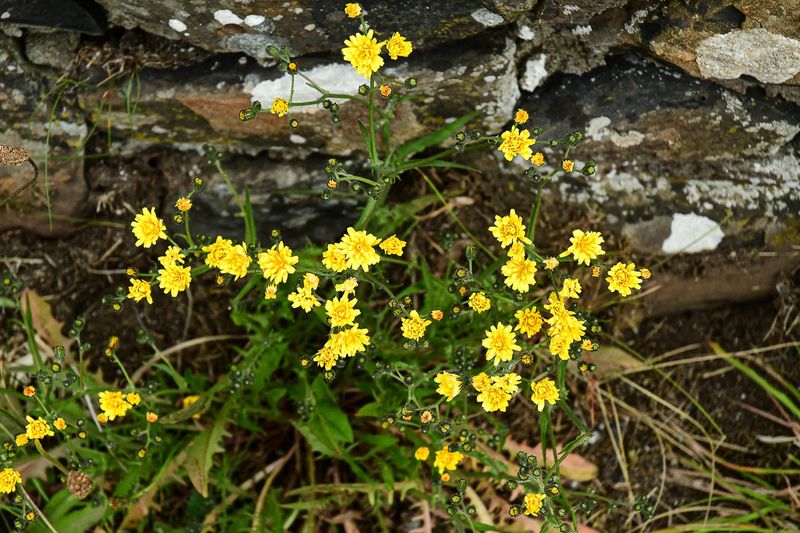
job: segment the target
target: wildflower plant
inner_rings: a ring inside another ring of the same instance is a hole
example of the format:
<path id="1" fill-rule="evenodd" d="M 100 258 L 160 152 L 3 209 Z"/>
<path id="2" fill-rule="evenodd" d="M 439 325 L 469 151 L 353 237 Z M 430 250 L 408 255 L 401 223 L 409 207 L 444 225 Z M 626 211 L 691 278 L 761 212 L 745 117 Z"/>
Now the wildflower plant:
<path id="1" fill-rule="evenodd" d="M 560 249 L 540 249 L 535 236 L 546 185 L 561 173 L 594 174 L 597 164 L 590 158 L 579 168 L 569 155 L 583 140 L 580 132 L 542 142 L 543 129 L 524 126 L 532 119 L 524 109 L 516 110 L 510 128 L 496 136 L 465 127 L 476 115 L 468 114 L 432 134 L 398 144 L 391 133 L 396 107 L 418 90 L 416 79 L 398 80 L 384 74 L 383 66 L 413 54 L 413 44 L 397 32 L 368 27 L 360 5 L 347 3 L 344 14 L 358 23 L 341 54 L 366 81 L 353 95 L 332 93 L 308 78 L 286 48 L 266 48 L 292 82 L 289 95 L 276 95 L 268 110 L 258 102 L 240 112 L 240 120 L 285 120 L 288 128 L 298 127 L 297 108 L 322 106 L 335 124 L 347 113 L 343 103 L 366 109 L 367 123 L 358 122 L 369 162 L 367 175 L 357 175 L 332 158 L 326 167 L 325 199 L 346 188 L 367 197 L 359 218 L 336 242 L 296 249 L 276 228 L 269 236 L 257 235 L 248 191 L 235 189 L 216 148 L 204 147 L 210 165 L 220 173 L 238 205 L 243 223 L 242 239 L 192 233 L 192 207 L 205 182 L 195 177 L 168 213 L 143 205 L 129 226 L 134 242 L 151 261 L 148 269 L 127 269 L 128 282 L 103 300 L 112 312 L 135 312 L 143 306 L 160 306 L 187 293 L 198 278 L 209 279 L 229 290 L 231 320 L 247 334 L 227 374 L 213 380 L 176 367 L 146 330 L 138 333 L 140 347 L 153 355 L 148 364 L 132 372 L 117 356 L 119 338 L 111 336 L 104 347 L 95 348 L 80 340 L 85 318 L 77 318 L 68 332 L 74 349 L 59 346 L 44 355 L 33 341 L 33 379 L 10 392 L 19 408 L 6 413 L 10 431 L 0 467 L 0 492 L 19 495 L 13 508 L 24 525 L 25 516 L 47 517 L 22 488 L 27 482 L 16 467 L 21 457 L 41 457 L 53 466 L 65 489 L 102 510 L 92 516 L 109 527 L 131 519 L 136 502 L 151 501 L 162 485 L 182 467 L 201 496 L 208 497 L 215 452 L 225 446 L 226 434 L 261 431 L 248 413 L 285 424 L 287 402 L 295 407 L 291 422 L 315 453 L 346 462 L 355 480 L 374 487 L 403 487 L 446 511 L 455 530 L 486 529 L 465 496 L 477 480 L 486 476 L 508 488 L 509 516 L 536 516 L 548 527 L 569 531 L 577 529 L 577 516 L 562 482 L 560 466 L 573 450 L 588 440 L 590 430 L 573 410 L 566 374 L 571 366 L 581 373 L 589 371 L 602 329 L 600 320 L 580 304 L 588 285 L 602 284 L 622 298 L 630 297 L 650 274 L 629 262 L 609 262 L 602 235 L 592 228 L 576 228 Z M 444 198 L 422 169 L 436 167 L 458 170 L 470 168 L 451 159 L 464 151 L 495 150 L 504 161 L 523 160 L 534 193 L 516 209 L 500 213 L 484 231 L 437 278 L 423 257 L 407 253 L 415 222 L 386 207 L 394 183 L 416 170 L 445 205 Z M 543 454 L 505 457 L 504 441 L 509 433 L 503 414 L 511 412 L 537 431 Z M 20 314 L 19 323 L 32 339 L 36 336 L 17 283 L 9 273 L 3 281 L 3 296 Z M 87 371 L 87 355 L 99 353 L 119 369 L 121 380 L 109 384 Z M 558 447 L 553 420 L 562 414 L 573 426 L 573 439 Z M 295 83 L 305 83 L 320 94 L 314 101 L 294 101 Z M 354 417 L 340 404 L 350 394 L 359 400 Z M 429 156 L 427 150 L 450 138 L 452 145 Z M 262 405 L 259 410 L 236 409 L 250 401 Z M 235 530 L 241 518 L 232 517 L 226 527 Z M 383 453 L 385 469 L 371 461 Z M 416 475 L 406 486 L 399 475 Z M 273 522 L 285 518 L 275 510 Z"/>

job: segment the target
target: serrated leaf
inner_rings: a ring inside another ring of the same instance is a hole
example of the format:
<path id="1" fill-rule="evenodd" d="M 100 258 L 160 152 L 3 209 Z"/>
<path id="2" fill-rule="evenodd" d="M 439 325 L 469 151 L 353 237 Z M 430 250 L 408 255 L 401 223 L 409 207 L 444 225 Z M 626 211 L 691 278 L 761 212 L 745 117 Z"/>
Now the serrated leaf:
<path id="1" fill-rule="evenodd" d="M 52 347 L 63 345 L 66 349 L 71 345 L 73 341 L 61 333 L 63 327 L 63 323 L 59 321 L 53 316 L 50 304 L 44 298 L 34 291 L 26 288 L 22 292 L 20 298 L 21 307 L 23 313 L 29 312 L 34 327 L 37 333 Z"/>

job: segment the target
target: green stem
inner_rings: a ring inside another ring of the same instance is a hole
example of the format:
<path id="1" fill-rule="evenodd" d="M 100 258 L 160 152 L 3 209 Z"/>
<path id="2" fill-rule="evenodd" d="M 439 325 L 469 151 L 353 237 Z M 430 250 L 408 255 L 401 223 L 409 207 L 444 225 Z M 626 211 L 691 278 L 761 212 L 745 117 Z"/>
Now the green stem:
<path id="1" fill-rule="evenodd" d="M 370 76 L 369 111 L 369 118 L 370 154 L 373 176 L 375 175 L 378 160 L 377 153 L 374 118 L 374 76 Z"/>
<path id="2" fill-rule="evenodd" d="M 69 475 L 69 471 L 57 460 L 44 450 L 41 444 L 39 439 L 34 439 L 34 444 L 37 450 L 43 458 L 50 462 L 57 468 L 65 475 Z"/>
<path id="3" fill-rule="evenodd" d="M 122 372 L 129 386 L 134 390 L 137 390 L 132 380 L 128 374 L 126 370 L 120 361 L 115 353 L 113 353 L 113 359 Z"/>
<path id="4" fill-rule="evenodd" d="M 355 223 L 355 229 L 359 230 L 364 229 L 374 214 L 385 202 L 390 189 L 390 184 L 386 184 L 382 188 L 378 198 L 374 199 L 370 197 L 361 213 L 359 220 Z"/>

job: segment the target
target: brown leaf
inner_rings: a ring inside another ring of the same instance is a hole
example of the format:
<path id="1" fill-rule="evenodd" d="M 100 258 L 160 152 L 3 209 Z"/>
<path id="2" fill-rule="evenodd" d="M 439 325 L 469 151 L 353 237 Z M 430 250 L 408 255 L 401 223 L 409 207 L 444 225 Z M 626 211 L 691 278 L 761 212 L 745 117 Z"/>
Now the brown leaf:
<path id="1" fill-rule="evenodd" d="M 20 298 L 21 307 L 23 313 L 27 313 L 29 305 L 32 323 L 35 330 L 42 338 L 46 342 L 53 348 L 58 345 L 62 345 L 67 348 L 71 345 L 73 341 L 61 333 L 63 327 L 63 323 L 55 319 L 52 313 L 50 304 L 33 290 L 25 288 L 22 292 Z"/>
<path id="2" fill-rule="evenodd" d="M 583 482 L 592 480 L 598 475 L 598 466 L 576 453 L 573 452 L 568 455 L 560 465 L 560 472 L 563 477 L 574 480 Z M 542 449 L 539 443 L 534 448 L 526 444 L 516 442 L 511 439 L 506 439 L 504 449 L 510 453 L 515 454 L 519 451 L 523 451 L 538 458 L 541 464 L 543 458 Z M 552 448 L 548 448 L 548 464 L 555 462 L 556 453 Z M 557 452 L 560 453 L 562 445 L 557 445 Z"/>
<path id="3" fill-rule="evenodd" d="M 644 363 L 629 353 L 617 347 L 611 346 L 601 346 L 596 352 L 591 353 L 591 361 L 597 366 L 595 374 L 601 379 L 605 379 L 617 376 L 621 373 L 644 368 Z"/>

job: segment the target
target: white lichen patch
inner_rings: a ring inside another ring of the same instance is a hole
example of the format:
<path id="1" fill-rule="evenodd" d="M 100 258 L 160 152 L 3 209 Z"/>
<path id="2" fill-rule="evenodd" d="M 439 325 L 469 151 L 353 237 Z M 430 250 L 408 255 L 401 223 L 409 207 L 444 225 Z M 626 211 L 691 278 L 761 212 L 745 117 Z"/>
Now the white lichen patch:
<path id="1" fill-rule="evenodd" d="M 697 62 L 701 75 L 706 78 L 735 79 L 743 75 L 750 75 L 764 83 L 783 83 L 800 73 L 800 41 L 781 35 L 773 34 L 762 28 L 742 30 L 734 30 L 728 33 L 711 36 L 700 42 L 696 50 Z"/>
<path id="2" fill-rule="evenodd" d="M 11 12 L 9 11 L 5 11 L 0 15 L 0 19 L 2 19 L 3 20 L 11 17 Z"/>
<path id="3" fill-rule="evenodd" d="M 562 9 L 563 14 L 568 16 L 574 13 L 579 11 L 581 9 L 577 6 L 573 5 L 565 5 Z"/>
<path id="4" fill-rule="evenodd" d="M 572 34 L 578 36 L 584 36 L 588 35 L 592 32 L 592 28 L 591 25 L 580 25 L 572 29 Z"/>
<path id="5" fill-rule="evenodd" d="M 289 140 L 293 143 L 298 144 L 305 144 L 306 142 L 306 138 L 300 135 L 296 134 L 292 134 L 289 136 Z"/>
<path id="6" fill-rule="evenodd" d="M 586 128 L 586 134 L 589 139 L 595 141 L 600 141 L 609 140 L 615 145 L 622 148 L 627 148 L 639 145 L 644 139 L 644 134 L 635 130 L 631 130 L 626 132 L 620 132 L 610 127 L 611 123 L 611 118 L 604 116 L 599 116 L 590 120 Z"/>
<path id="7" fill-rule="evenodd" d="M 527 25 L 520 25 L 518 31 L 518 37 L 523 40 L 529 41 L 534 39 L 535 35 L 534 31 Z"/>
<path id="8" fill-rule="evenodd" d="M 529 58 L 526 62 L 525 67 L 525 71 L 520 82 L 521 89 L 531 92 L 538 88 L 548 75 L 546 68 L 546 54 L 541 54 L 535 58 Z"/>
<path id="9" fill-rule="evenodd" d="M 504 19 L 499 15 L 490 11 L 486 8 L 482 8 L 470 14 L 472 18 L 484 26 L 491 27 L 497 26 L 503 23 Z"/>
<path id="10" fill-rule="evenodd" d="M 662 243 L 662 251 L 667 254 L 686 253 L 694 253 L 716 249 L 724 237 L 724 234 L 718 223 L 706 217 L 693 213 L 683 214 L 675 213 L 672 218 L 670 236 Z"/>
<path id="11" fill-rule="evenodd" d="M 181 33 L 186 31 L 187 27 L 185 23 L 180 20 L 176 19 L 170 19 L 168 22 L 169 27 L 175 31 Z"/>
<path id="12" fill-rule="evenodd" d="M 243 19 L 238 16 L 230 10 L 225 9 L 223 10 L 218 10 L 214 12 L 214 19 L 218 22 L 223 25 L 240 25 L 244 22 Z"/>
<path id="13" fill-rule="evenodd" d="M 305 73 L 321 86 L 334 93 L 355 94 L 359 85 L 365 83 L 365 78 L 357 74 L 349 64 L 335 63 L 313 67 Z M 277 79 L 262 81 L 254 86 L 248 86 L 246 92 L 250 92 L 252 101 L 258 100 L 267 108 L 275 97 L 287 98 L 291 87 L 291 76 L 282 76 Z M 304 84 L 295 84 L 294 101 L 307 101 L 317 99 L 320 95 L 317 91 Z M 292 113 L 300 113 L 316 110 L 316 107 L 299 107 Z M 346 99 L 339 99 L 334 101 L 342 102 Z"/>

